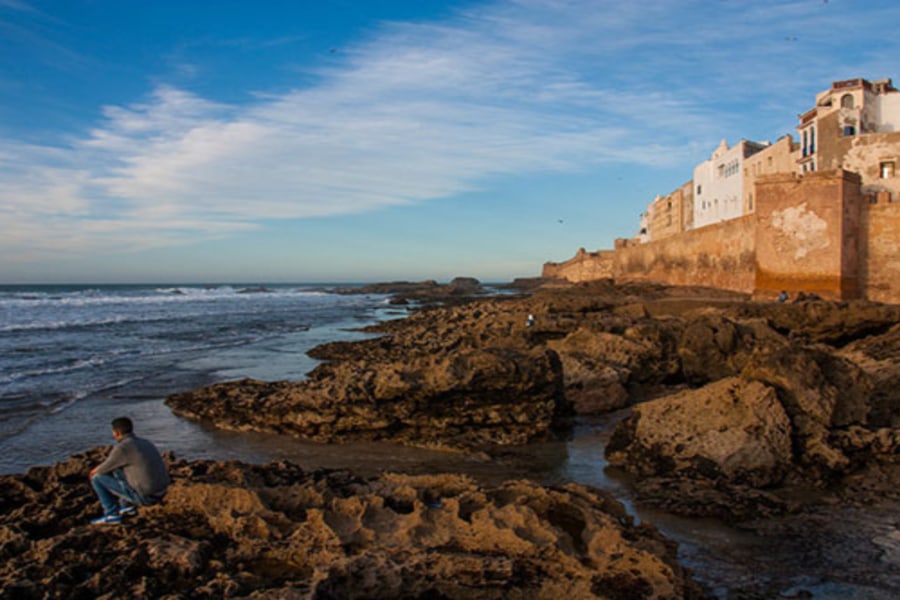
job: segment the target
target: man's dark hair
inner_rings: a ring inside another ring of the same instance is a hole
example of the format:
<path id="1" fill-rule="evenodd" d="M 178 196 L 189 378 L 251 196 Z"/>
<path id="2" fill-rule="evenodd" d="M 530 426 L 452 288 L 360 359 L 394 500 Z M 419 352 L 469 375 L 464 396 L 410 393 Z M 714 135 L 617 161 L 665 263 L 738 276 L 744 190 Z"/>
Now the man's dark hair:
<path id="1" fill-rule="evenodd" d="M 133 425 L 131 420 L 127 417 L 117 417 L 112 422 L 112 429 L 121 435 L 125 435 L 129 434 L 133 432 Z"/>

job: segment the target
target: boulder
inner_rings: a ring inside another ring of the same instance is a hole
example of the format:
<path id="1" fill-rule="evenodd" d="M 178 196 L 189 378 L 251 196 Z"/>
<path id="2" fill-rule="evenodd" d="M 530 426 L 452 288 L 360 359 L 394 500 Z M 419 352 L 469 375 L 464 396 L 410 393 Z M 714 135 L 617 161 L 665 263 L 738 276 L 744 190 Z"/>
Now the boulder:
<path id="1" fill-rule="evenodd" d="M 860 339 L 842 348 L 838 355 L 849 360 L 861 368 L 868 375 L 872 388 L 869 401 L 870 406 L 869 421 L 873 426 L 900 428 L 900 325 L 895 325 L 884 333 Z"/>
<path id="2" fill-rule="evenodd" d="M 305 381 L 269 383 L 251 380 L 223 383 L 168 397 L 166 402 L 176 414 L 213 423 L 225 429 L 278 432 L 321 442 L 360 440 L 385 440 L 430 447 L 466 448 L 494 444 L 521 444 L 547 435 L 555 423 L 570 411 L 562 394 L 561 366 L 554 352 L 539 349 L 528 351 L 505 348 L 462 350 L 453 354 L 409 356 L 406 361 L 348 360 L 322 365 Z"/>
<path id="3" fill-rule="evenodd" d="M 642 476 L 676 476 L 697 479 L 711 479 L 759 487 L 780 483 L 791 463 L 791 429 L 788 417 L 778 400 L 774 389 L 761 383 L 733 377 L 721 380 L 699 389 L 685 391 L 636 406 L 632 415 L 617 426 L 606 450 L 607 457 L 611 463 Z"/>
<path id="4" fill-rule="evenodd" d="M 865 423 L 869 408 L 871 385 L 864 371 L 846 359 L 816 348 L 785 345 L 757 347 L 742 372 L 743 376 L 764 382 L 777 389 L 781 402 L 789 417 L 796 435 L 797 451 L 800 462 L 809 467 L 808 479 L 823 479 L 846 470 L 849 465 L 848 457 L 829 441 L 829 431 L 833 428 Z"/>

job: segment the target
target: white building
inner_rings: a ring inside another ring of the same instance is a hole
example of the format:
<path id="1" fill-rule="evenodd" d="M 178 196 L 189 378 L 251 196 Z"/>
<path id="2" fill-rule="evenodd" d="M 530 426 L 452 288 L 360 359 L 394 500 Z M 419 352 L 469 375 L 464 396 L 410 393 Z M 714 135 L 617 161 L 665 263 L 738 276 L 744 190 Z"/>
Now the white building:
<path id="1" fill-rule="evenodd" d="M 743 160 L 768 146 L 763 144 L 742 140 L 730 149 L 724 138 L 710 159 L 697 165 L 694 170 L 693 227 L 697 228 L 743 215 Z"/>

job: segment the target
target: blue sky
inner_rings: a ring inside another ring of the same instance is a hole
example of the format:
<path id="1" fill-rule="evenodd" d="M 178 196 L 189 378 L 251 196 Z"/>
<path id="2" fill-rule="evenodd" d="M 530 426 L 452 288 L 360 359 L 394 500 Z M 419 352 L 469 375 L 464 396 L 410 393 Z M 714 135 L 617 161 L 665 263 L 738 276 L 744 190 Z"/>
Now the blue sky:
<path id="1" fill-rule="evenodd" d="M 631 237 L 648 202 L 690 180 L 693 166 L 708 157 L 721 139 L 773 140 L 794 131 L 797 115 L 813 105 L 815 94 L 841 78 L 898 78 L 900 3 L 892 1 L 808 0 L 636 0 L 390 1 L 368 0 L 274 1 L 0 0 L 0 283 L 78 282 L 369 281 L 475 276 L 487 282 L 539 275 L 542 262 L 570 258 L 578 248 L 611 248 L 616 237 Z"/>

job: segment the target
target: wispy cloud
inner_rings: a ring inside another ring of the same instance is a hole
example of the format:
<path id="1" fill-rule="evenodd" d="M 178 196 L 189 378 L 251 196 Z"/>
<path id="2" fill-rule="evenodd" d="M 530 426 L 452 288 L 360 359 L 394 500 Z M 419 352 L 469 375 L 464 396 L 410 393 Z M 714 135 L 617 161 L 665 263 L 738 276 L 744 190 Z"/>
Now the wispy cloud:
<path id="1" fill-rule="evenodd" d="M 221 236 L 254 227 L 268 219 L 319 217 L 354 213 L 442 198 L 477 188 L 497 175 L 584 170 L 611 163 L 662 165 L 684 162 L 686 146 L 725 135 L 743 138 L 744 132 L 724 130 L 737 119 L 730 103 L 782 105 L 789 118 L 810 98 L 797 98 L 796 65 L 809 65 L 814 88 L 825 86 L 838 65 L 819 57 L 835 30 L 831 15 L 820 13 L 816 2 L 695 3 L 518 0 L 471 9 L 444 23 L 389 23 L 369 39 L 343 50 L 328 68 L 319 68 L 316 85 L 277 95 L 257 94 L 249 104 L 225 104 L 170 85 L 160 85 L 144 100 L 127 106 L 106 106 L 94 128 L 81 137 L 41 147 L 0 140 L 0 209 L 10 234 L 0 238 L 0 250 L 8 257 L 167 245 L 189 238 Z M 785 38 L 801 36 L 817 53 L 794 58 Z"/>

